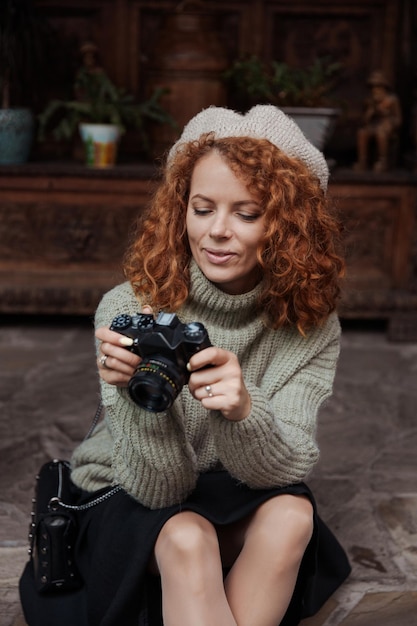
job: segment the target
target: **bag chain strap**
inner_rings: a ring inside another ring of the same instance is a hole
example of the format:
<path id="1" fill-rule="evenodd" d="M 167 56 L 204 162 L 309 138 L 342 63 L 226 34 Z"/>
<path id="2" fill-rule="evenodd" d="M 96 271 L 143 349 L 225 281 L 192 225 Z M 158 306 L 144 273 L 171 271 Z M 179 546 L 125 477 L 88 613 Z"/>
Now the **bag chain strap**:
<path id="1" fill-rule="evenodd" d="M 57 510 L 60 506 L 66 509 L 77 511 L 87 510 L 105 501 L 116 493 L 122 490 L 122 486 L 115 486 L 110 491 L 106 492 L 90 501 L 80 505 L 73 505 L 67 504 L 62 501 L 62 495 L 63 477 L 62 464 L 66 464 L 68 468 L 70 466 L 68 462 L 62 462 L 56 461 L 59 463 L 58 472 L 58 495 L 50 499 L 48 507 L 52 510 Z M 103 412 L 104 408 L 103 402 L 100 401 L 97 408 L 90 427 L 83 441 L 85 441 L 90 438 Z"/>
<path id="2" fill-rule="evenodd" d="M 58 463 L 58 495 L 51 498 L 48 505 L 51 510 L 56 511 L 60 507 L 71 510 L 78 511 L 87 510 L 103 502 L 118 492 L 122 490 L 122 486 L 114 486 L 112 489 L 81 505 L 72 505 L 62 502 L 63 471 L 62 467 L 65 463 L 69 468 L 69 462 L 62 462 L 55 460 L 54 462 Z M 102 409 L 100 406 L 93 421 L 96 424 L 98 420 L 97 415 L 100 416 Z M 90 429 L 89 434 L 86 438 L 89 437 L 94 427 L 93 425 Z"/>
<path id="3" fill-rule="evenodd" d="M 84 441 L 90 438 L 103 412 L 104 408 L 103 402 L 100 400 L 91 424 L 89 429 L 83 440 Z"/>
<path id="4" fill-rule="evenodd" d="M 70 505 L 62 501 L 63 477 L 63 465 L 70 468 L 69 462 L 65 461 L 54 460 L 58 465 L 58 494 L 50 499 L 48 504 L 48 508 L 53 511 L 57 511 L 60 507 L 75 511 L 83 511 L 93 507 L 103 502 L 118 492 L 122 490 L 122 486 L 116 486 L 92 500 L 81 505 Z M 29 532 L 28 536 L 29 544 L 28 553 L 32 558 L 34 551 L 35 537 L 37 522 L 35 510 L 36 500 L 36 496 L 32 501 L 31 522 L 29 526 Z M 83 440 L 90 438 L 100 418 L 104 408 L 102 401 L 100 401 L 89 430 Z"/>

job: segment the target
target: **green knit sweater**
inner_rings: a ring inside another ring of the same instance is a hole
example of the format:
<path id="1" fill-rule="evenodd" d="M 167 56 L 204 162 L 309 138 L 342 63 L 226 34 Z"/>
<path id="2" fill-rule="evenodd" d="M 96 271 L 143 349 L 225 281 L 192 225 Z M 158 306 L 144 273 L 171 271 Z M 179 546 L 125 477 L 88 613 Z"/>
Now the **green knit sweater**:
<path id="1" fill-rule="evenodd" d="M 72 477 L 76 484 L 90 492 L 109 485 L 118 484 L 148 508 L 159 508 L 183 501 L 194 488 L 199 474 L 222 465 L 232 476 L 253 488 L 264 488 L 295 483 L 304 480 L 318 458 L 318 448 L 315 439 L 317 412 L 321 404 L 331 393 L 339 350 L 340 326 L 336 314 L 332 314 L 324 325 L 309 332 L 305 339 L 293 328 L 267 329 L 254 309 L 259 287 L 243 295 L 227 295 L 207 280 L 196 265 L 192 263 L 190 297 L 177 314 L 182 322 L 201 321 L 207 328 L 212 344 L 234 352 L 238 357 L 252 402 L 251 412 L 244 420 L 236 422 L 227 420 L 217 411 L 209 411 L 193 398 L 186 385 L 169 411 L 161 413 L 152 413 L 141 408 L 131 401 L 126 390 L 101 382 L 102 399 L 106 408 L 105 420 L 97 427 L 92 437 L 79 445 L 72 457 Z M 128 282 L 116 287 L 104 296 L 96 312 L 96 327 L 108 326 L 117 313 L 135 314 L 142 308 Z"/>

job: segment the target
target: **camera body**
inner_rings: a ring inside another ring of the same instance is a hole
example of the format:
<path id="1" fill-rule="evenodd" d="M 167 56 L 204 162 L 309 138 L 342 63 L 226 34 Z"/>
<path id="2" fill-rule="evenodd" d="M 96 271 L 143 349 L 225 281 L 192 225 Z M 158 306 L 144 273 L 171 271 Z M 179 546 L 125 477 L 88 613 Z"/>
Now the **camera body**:
<path id="1" fill-rule="evenodd" d="M 155 412 L 163 411 L 170 407 L 190 377 L 186 366 L 190 358 L 196 353 L 212 345 L 204 325 L 198 322 L 183 324 L 174 313 L 160 312 L 155 320 L 152 314 L 139 314 L 131 316 L 126 314 L 119 314 L 113 319 L 110 329 L 130 338 L 134 341 L 127 349 L 141 357 L 141 361 L 135 373 L 129 381 L 128 388 L 130 396 L 135 403 L 148 410 Z"/>

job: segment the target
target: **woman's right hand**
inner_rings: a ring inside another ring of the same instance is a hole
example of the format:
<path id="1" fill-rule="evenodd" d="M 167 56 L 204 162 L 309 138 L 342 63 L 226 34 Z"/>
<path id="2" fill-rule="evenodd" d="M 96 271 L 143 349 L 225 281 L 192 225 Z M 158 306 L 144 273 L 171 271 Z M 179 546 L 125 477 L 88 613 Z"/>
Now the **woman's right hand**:
<path id="1" fill-rule="evenodd" d="M 122 387 L 127 387 L 129 381 L 142 359 L 138 356 L 125 348 L 129 346 L 130 339 L 125 336 L 106 327 L 96 329 L 95 336 L 101 342 L 97 358 L 97 364 L 100 377 L 107 383 Z M 152 313 L 152 309 L 148 306 L 143 306 L 142 313 Z"/>

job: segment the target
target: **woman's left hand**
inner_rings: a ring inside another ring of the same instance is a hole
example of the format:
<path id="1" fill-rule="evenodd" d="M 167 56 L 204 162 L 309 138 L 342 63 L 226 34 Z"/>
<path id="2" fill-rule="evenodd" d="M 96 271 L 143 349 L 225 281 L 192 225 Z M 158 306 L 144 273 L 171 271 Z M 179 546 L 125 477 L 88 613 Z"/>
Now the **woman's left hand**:
<path id="1" fill-rule="evenodd" d="M 245 419 L 249 414 L 251 409 L 251 399 L 244 382 L 241 368 L 235 353 L 213 346 L 205 349 L 191 357 L 187 368 L 191 373 L 188 385 L 191 393 L 195 399 L 199 400 L 206 409 L 220 411 L 227 420 L 238 421 Z"/>
<path id="2" fill-rule="evenodd" d="M 108 327 L 101 327 L 96 330 L 95 335 L 100 342 L 100 346 L 97 358 L 98 371 L 100 376 L 106 383 L 115 385 L 119 387 L 127 387 L 130 379 L 133 375 L 141 360 L 137 354 L 126 349 L 128 347 L 132 345 L 133 341 L 127 337 L 109 329 Z M 143 305 L 141 313 L 152 314 L 152 308 L 148 305 Z"/>
<path id="3" fill-rule="evenodd" d="M 126 337 L 106 327 L 96 329 L 95 336 L 101 342 L 99 352 L 97 358 L 98 371 L 100 376 L 106 383 L 115 385 L 121 387 L 127 387 L 129 380 L 133 375 L 141 359 L 135 354 L 126 349 Z"/>

